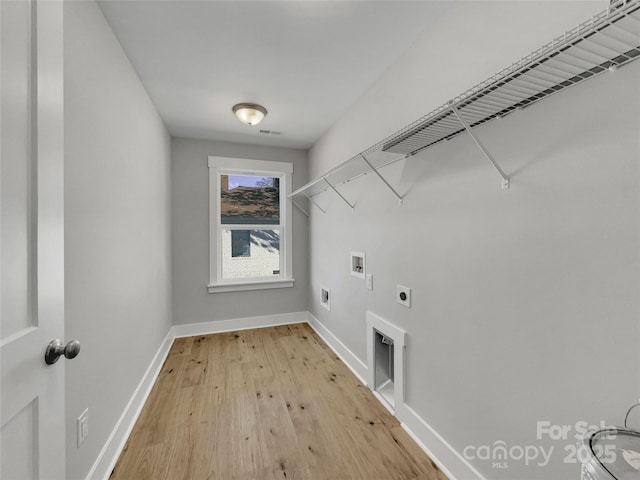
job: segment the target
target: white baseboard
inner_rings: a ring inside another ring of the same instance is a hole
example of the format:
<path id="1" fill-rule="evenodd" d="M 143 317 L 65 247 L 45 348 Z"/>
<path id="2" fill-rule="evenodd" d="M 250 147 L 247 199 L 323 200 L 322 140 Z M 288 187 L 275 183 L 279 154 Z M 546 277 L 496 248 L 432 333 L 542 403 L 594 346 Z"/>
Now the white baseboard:
<path id="1" fill-rule="evenodd" d="M 405 418 L 400 420 L 402 427 L 437 465 L 450 480 L 486 480 L 484 476 L 474 467 L 421 417 L 409 406 L 405 404 L 404 409 L 404 414 Z"/>
<path id="2" fill-rule="evenodd" d="M 345 364 L 364 385 L 369 385 L 365 379 L 368 378 L 367 370 L 368 371 L 367 365 L 363 362 L 350 350 L 329 330 L 314 316 L 309 312 L 307 312 L 308 318 L 307 322 L 313 329 Z"/>
<path id="3" fill-rule="evenodd" d="M 307 322 L 307 312 L 293 312 L 288 313 L 255 317 L 250 317 L 234 319 L 196 323 L 177 325 L 173 325 L 173 330 L 174 338 L 208 334 L 221 333 L 232 331 L 260 328 Z"/>
<path id="4" fill-rule="evenodd" d="M 88 474 L 85 480 L 107 480 L 110 476 L 112 471 L 149 395 L 174 340 L 173 331 L 170 329 L 146 371 L 119 419 Z"/>

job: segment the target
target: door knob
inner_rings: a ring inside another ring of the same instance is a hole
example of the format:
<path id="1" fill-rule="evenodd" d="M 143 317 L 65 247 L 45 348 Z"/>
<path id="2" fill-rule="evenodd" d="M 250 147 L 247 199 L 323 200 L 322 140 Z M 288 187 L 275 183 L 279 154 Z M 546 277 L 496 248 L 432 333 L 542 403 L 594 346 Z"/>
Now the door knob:
<path id="1" fill-rule="evenodd" d="M 51 365 L 57 362 L 60 356 L 64 355 L 68 359 L 73 359 L 79 354 L 81 347 L 79 340 L 73 340 L 64 345 L 60 339 L 53 339 L 48 345 L 46 349 L 44 358 L 47 365 Z"/>

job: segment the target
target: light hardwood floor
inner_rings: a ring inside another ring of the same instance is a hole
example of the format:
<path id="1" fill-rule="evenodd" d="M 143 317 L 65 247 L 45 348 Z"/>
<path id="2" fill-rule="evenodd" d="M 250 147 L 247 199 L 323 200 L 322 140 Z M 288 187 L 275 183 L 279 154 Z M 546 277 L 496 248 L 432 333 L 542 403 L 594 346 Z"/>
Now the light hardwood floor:
<path id="1" fill-rule="evenodd" d="M 340 479 L 373 480 L 446 480 L 444 475 L 367 389 L 305 323 L 293 325 L 177 339 L 174 344 L 140 416 L 111 476 L 113 480 L 125 479 L 260 480 L 284 479 L 335 480 Z"/>

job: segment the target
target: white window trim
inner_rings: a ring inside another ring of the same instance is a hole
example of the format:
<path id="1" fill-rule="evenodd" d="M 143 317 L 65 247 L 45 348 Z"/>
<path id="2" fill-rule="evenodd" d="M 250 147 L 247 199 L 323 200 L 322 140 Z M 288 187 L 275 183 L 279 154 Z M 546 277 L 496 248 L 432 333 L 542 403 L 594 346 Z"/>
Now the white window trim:
<path id="1" fill-rule="evenodd" d="M 289 163 L 213 156 L 208 156 L 209 178 L 209 242 L 210 256 L 208 293 L 216 293 L 293 287 L 295 281 L 293 277 L 292 262 L 293 255 L 292 248 L 292 203 L 290 199 L 293 165 Z M 220 259 L 218 219 L 220 214 L 220 208 L 218 200 L 219 190 L 219 171 L 231 171 L 235 173 L 248 175 L 265 174 L 277 174 L 284 177 L 284 189 L 281 188 L 280 216 L 283 226 L 280 240 L 282 269 L 279 277 L 272 279 L 246 279 L 222 280 L 220 270 Z"/>

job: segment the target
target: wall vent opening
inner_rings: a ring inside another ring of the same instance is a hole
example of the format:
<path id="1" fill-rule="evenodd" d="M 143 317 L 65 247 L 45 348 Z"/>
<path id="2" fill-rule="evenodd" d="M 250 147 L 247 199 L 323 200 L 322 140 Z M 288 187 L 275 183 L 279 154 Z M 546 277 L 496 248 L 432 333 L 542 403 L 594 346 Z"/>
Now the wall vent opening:
<path id="1" fill-rule="evenodd" d="M 374 377 L 374 390 L 380 394 L 393 408 L 395 407 L 394 386 L 394 340 L 375 330 L 374 351 L 375 372 Z"/>
<path id="2" fill-rule="evenodd" d="M 367 384 L 374 394 L 389 411 L 397 416 L 399 410 L 404 409 L 404 349 L 406 342 L 406 333 L 394 325 L 371 312 L 366 312 L 367 324 Z"/>

